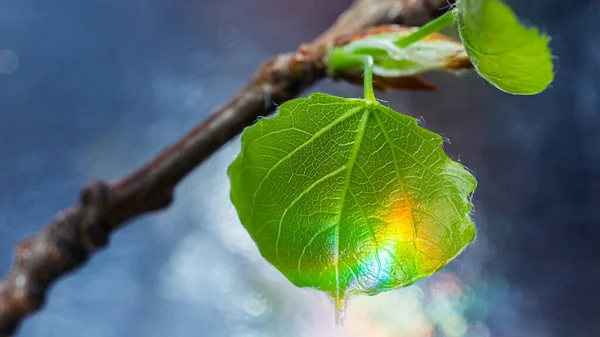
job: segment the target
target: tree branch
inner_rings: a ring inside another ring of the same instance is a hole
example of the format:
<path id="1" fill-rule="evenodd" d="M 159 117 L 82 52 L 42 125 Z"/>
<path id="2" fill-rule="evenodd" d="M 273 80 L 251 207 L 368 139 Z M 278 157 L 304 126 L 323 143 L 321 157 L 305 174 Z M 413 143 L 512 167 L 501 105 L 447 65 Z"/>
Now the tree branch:
<path id="1" fill-rule="evenodd" d="M 47 290 L 55 280 L 84 264 L 93 253 L 107 245 L 110 233 L 132 218 L 150 212 L 167 208 L 172 201 L 174 188 L 182 179 L 216 150 L 240 133 L 244 128 L 254 123 L 257 118 L 272 113 L 277 105 L 296 96 L 309 85 L 326 76 L 322 59 L 335 40 L 369 27 L 389 23 L 423 23 L 447 9 L 448 0 L 356 0 L 329 29 L 311 43 L 301 45 L 296 52 L 276 56 L 264 62 L 247 85 L 231 100 L 185 136 L 135 172 L 117 181 L 110 183 L 99 181 L 90 183 L 82 189 L 79 203 L 60 213 L 38 234 L 18 244 L 14 266 L 0 284 L 0 336 L 9 336 L 13 334 L 23 319 L 43 306 Z"/>

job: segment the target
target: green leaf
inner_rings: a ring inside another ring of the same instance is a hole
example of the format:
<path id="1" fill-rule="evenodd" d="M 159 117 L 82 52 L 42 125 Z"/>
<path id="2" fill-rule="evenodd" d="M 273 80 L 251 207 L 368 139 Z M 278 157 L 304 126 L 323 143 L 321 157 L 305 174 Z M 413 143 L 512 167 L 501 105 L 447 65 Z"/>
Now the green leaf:
<path id="1" fill-rule="evenodd" d="M 378 27 L 367 32 L 356 39 L 344 45 L 333 48 L 327 58 L 329 69 L 339 76 L 351 72 L 362 71 L 361 63 L 351 62 L 353 56 L 372 56 L 374 63 L 374 74 L 383 77 L 402 77 L 411 76 L 434 70 L 458 70 L 471 68 L 470 62 L 462 44 L 456 40 L 435 32 L 429 35 L 421 37 L 416 41 L 411 40 L 409 45 L 405 45 L 407 40 L 413 36 L 419 29 L 392 25 L 390 26 Z"/>
<path id="2" fill-rule="evenodd" d="M 520 23 L 510 8 L 499 0 L 459 0 L 458 5 L 458 14 L 457 19 L 459 31 L 468 55 L 477 71 L 486 80 L 501 90 L 509 93 L 526 95 L 538 93 L 546 89 L 554 78 L 551 54 L 548 46 L 549 36 L 541 35 L 536 28 L 527 28 Z"/>
<path id="3" fill-rule="evenodd" d="M 477 185 L 474 177 L 460 164 L 448 159 L 441 146 L 443 141 L 440 136 L 418 126 L 414 118 L 400 114 L 378 103 L 357 99 L 345 99 L 322 94 L 313 94 L 308 98 L 292 100 L 283 104 L 274 118 L 262 119 L 243 133 L 241 153 L 230 166 L 231 198 L 241 221 L 256 243 L 263 256 L 297 286 L 315 288 L 329 293 L 340 307 L 348 295 L 363 293 L 372 295 L 383 291 L 406 286 L 439 270 L 462 251 L 473 240 L 476 231 L 470 216 L 471 205 L 469 197 Z"/>

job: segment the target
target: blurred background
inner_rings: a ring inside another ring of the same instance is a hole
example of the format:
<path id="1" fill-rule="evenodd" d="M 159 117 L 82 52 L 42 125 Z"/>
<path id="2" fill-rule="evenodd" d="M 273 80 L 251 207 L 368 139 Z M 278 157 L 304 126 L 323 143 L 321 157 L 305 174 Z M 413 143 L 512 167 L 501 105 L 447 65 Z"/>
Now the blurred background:
<path id="1" fill-rule="evenodd" d="M 240 149 L 239 139 L 232 141 L 198 169 L 176 190 L 176 202 L 167 212 L 142 218 L 115 234 L 108 249 L 94 257 L 85 268 L 59 281 L 50 293 L 46 309 L 25 321 L 18 336 L 122 336 L 331 337 L 379 337 L 600 336 L 600 225 L 600 124 L 598 86 L 600 82 L 600 1 L 527 0 L 510 2 L 518 15 L 551 35 L 557 75 L 553 87 L 537 97 L 517 97 L 503 94 L 471 73 L 456 77 L 449 74 L 431 74 L 426 77 L 440 87 L 437 93 L 396 92 L 380 96 L 394 109 L 423 119 L 425 127 L 450 138 L 445 151 L 474 171 L 480 184 L 474 196 L 477 239 L 460 257 L 436 275 L 407 288 L 350 301 L 343 327 L 335 326 L 333 306 L 323 293 L 295 287 L 261 257 L 240 223 L 228 198 L 229 184 L 225 170 Z M 12 262 L 14 244 L 35 232 L 57 212 L 76 201 L 79 187 L 93 178 L 112 179 L 131 171 L 176 139 L 237 92 L 265 57 L 294 49 L 323 30 L 348 6 L 351 0 L 228 0 L 212 1 L 116 0 L 72 1 L 0 0 L 0 271 L 7 271 Z M 362 96 L 362 88 L 326 81 L 310 89 L 348 97 Z"/>

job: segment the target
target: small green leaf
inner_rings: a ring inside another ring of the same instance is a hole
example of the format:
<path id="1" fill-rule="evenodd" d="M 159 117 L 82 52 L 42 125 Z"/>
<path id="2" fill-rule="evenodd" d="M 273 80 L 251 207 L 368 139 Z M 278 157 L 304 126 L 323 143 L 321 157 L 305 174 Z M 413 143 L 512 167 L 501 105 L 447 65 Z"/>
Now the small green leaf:
<path id="1" fill-rule="evenodd" d="M 283 104 L 274 118 L 263 119 L 243 132 L 241 152 L 229 168 L 231 184 L 231 198 L 241 221 L 256 243 L 262 255 L 297 286 L 315 288 L 329 293 L 340 307 L 348 295 L 363 293 L 373 295 L 383 291 L 406 286 L 439 270 L 455 257 L 473 240 L 476 231 L 470 216 L 471 205 L 469 197 L 477 185 L 474 177 L 459 164 L 448 158 L 442 148 L 442 137 L 418 126 L 414 118 L 400 114 L 378 103 L 357 99 L 345 99 L 322 94 L 314 94 L 307 98 L 292 100 Z"/>
<path id="2" fill-rule="evenodd" d="M 551 54 L 548 46 L 549 36 L 541 35 L 536 28 L 527 28 L 520 23 L 510 8 L 499 0 L 459 0 L 458 5 L 458 14 L 457 19 L 459 31 L 464 45 L 473 65 L 482 77 L 501 90 L 509 93 L 528 95 L 538 93 L 546 89 L 553 79 L 553 69 Z"/>
<path id="3" fill-rule="evenodd" d="M 434 70 L 458 70 L 471 68 L 470 62 L 463 46 L 460 42 L 435 32 L 421 37 L 415 41 L 411 39 L 420 29 L 392 25 L 374 28 L 344 45 L 333 48 L 327 58 L 329 69 L 338 75 L 344 75 L 349 72 L 362 71 L 361 63 L 351 62 L 353 56 L 372 56 L 374 63 L 374 74 L 383 77 L 402 77 L 411 76 Z M 445 16 L 452 20 L 453 16 Z"/>

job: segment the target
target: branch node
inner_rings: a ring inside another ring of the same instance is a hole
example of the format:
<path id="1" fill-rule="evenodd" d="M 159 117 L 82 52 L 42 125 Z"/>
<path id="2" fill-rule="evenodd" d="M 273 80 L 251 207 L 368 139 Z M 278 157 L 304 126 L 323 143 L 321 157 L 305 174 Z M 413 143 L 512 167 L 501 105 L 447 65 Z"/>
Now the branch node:
<path id="1" fill-rule="evenodd" d="M 96 219 L 91 219 L 93 222 L 86 223 L 83 229 L 84 229 L 85 240 L 89 245 L 88 249 L 90 252 L 95 251 L 104 247 L 108 244 L 109 240 L 109 230 L 105 230 L 111 226 L 105 221 L 100 220 Z"/>
<path id="2" fill-rule="evenodd" d="M 44 233 L 44 237 L 52 238 L 54 244 L 50 250 L 54 252 L 55 260 L 66 270 L 70 270 L 83 263 L 88 260 L 89 253 L 81 239 L 80 230 L 80 226 L 84 225 L 80 209 L 76 211 L 72 209 L 56 217 L 54 222 L 49 225 Z"/>
<path id="3" fill-rule="evenodd" d="M 90 183 L 81 190 L 80 196 L 80 200 L 83 205 L 88 206 L 94 206 L 105 207 L 109 205 L 111 201 L 110 188 L 108 184 L 103 181 L 98 180 Z"/>

